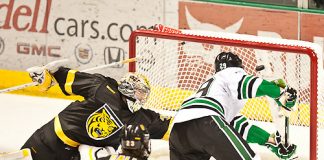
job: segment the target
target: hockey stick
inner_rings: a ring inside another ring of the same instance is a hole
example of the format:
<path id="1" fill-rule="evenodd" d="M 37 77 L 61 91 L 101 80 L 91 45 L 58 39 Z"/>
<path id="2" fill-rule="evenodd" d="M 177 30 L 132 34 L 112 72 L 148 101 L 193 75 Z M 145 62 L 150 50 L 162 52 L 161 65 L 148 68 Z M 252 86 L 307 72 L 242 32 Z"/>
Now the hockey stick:
<path id="1" fill-rule="evenodd" d="M 0 160 L 23 160 L 21 159 L 26 160 L 32 160 L 31 153 L 30 149 L 24 148 L 26 149 L 24 149 L 17 151 L 6 153 L 0 153 Z"/>
<path id="2" fill-rule="evenodd" d="M 131 58 L 129 59 L 123 60 L 118 62 L 114 62 L 109 64 L 99 66 L 90 68 L 88 69 L 82 70 L 82 72 L 90 72 L 96 70 L 110 67 L 115 66 L 120 64 L 124 64 L 134 62 L 136 61 L 136 58 Z M 137 60 L 139 59 L 138 57 Z"/>
<path id="3" fill-rule="evenodd" d="M 284 142 L 286 147 L 288 147 L 289 143 L 289 117 L 284 114 L 285 118 L 284 127 L 284 137 L 285 135 Z M 276 121 L 280 121 L 280 119 L 279 119 L 281 115 L 280 116 L 278 112 L 282 112 L 280 111 L 276 111 L 272 108 L 270 106 L 270 109 L 273 115 L 273 120 Z M 265 66 L 263 65 L 260 65 L 256 66 L 255 70 L 258 72 L 259 72 L 265 69 Z M 285 88 L 286 86 L 284 85 L 278 86 L 281 88 Z M 277 126 L 277 127 L 279 131 L 281 127 Z M 279 100 L 281 101 L 286 101 L 284 100 Z M 281 102 L 283 103 L 285 102 Z M 285 112 L 284 110 L 283 112 Z"/>
<path id="4" fill-rule="evenodd" d="M 35 86 L 39 83 L 37 82 L 30 82 L 32 83 L 28 83 L 12 87 L 0 90 L 0 94 L 3 93 L 9 92 L 22 89 L 33 86 Z"/>
<path id="5" fill-rule="evenodd" d="M 284 146 L 287 147 L 289 146 L 289 113 L 290 115 L 292 111 L 288 111 L 281 107 L 280 107 L 272 100 L 268 97 L 268 101 L 270 105 L 270 110 L 272 114 L 273 120 L 276 126 L 277 126 L 277 130 L 282 134 L 280 135 L 284 135 Z M 287 97 L 284 95 L 282 95 L 282 96 L 279 100 L 284 106 L 288 97 Z M 257 72 L 258 73 L 263 70 L 265 69 L 264 65 L 260 65 L 255 68 L 255 69 Z M 276 79 L 278 79 L 274 73 L 271 73 L 267 72 L 265 76 L 270 76 Z M 291 160 L 297 159 L 299 158 L 298 153 L 294 153 L 295 155 L 288 159 Z M 280 88 L 285 88 L 287 84 L 278 82 Z M 284 123 L 284 126 L 278 124 L 281 124 Z M 274 107 L 274 106 L 278 106 L 278 107 Z"/>
<path id="6" fill-rule="evenodd" d="M 80 72 L 90 72 L 96 70 L 105 68 L 115 66 L 120 64 L 124 64 L 134 62 L 136 61 L 136 58 L 131 58 L 129 59 L 123 60 L 118 62 L 114 62 L 109 64 L 99 66 L 90 68 L 88 69 L 83 70 Z M 30 82 L 32 83 L 28 83 L 12 87 L 0 90 L 0 94 L 3 93 L 9 92 L 22 89 L 29 87 L 38 85 L 38 82 Z"/>
<path id="7" fill-rule="evenodd" d="M 289 136 L 289 117 L 285 116 L 285 146 L 288 147 L 289 143 L 288 144 Z"/>

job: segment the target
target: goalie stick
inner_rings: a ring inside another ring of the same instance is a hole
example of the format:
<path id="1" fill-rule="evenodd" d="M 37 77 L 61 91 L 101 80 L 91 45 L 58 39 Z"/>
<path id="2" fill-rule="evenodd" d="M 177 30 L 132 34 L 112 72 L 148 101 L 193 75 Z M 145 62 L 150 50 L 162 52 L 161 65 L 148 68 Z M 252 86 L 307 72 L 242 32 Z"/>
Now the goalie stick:
<path id="1" fill-rule="evenodd" d="M 90 68 L 88 69 L 82 70 L 82 72 L 90 72 L 96 70 L 105 68 L 115 66 L 120 64 L 124 64 L 134 62 L 140 58 L 131 58 L 129 59 L 123 60 L 118 62 L 114 62 L 109 64 L 99 66 Z M 38 82 L 30 82 L 32 83 L 28 83 L 12 87 L 0 90 L 0 94 L 22 89 L 29 87 L 38 85 Z M 62 59 L 61 61 L 63 61 Z"/>
<path id="2" fill-rule="evenodd" d="M 6 153 L 0 153 L 0 160 L 32 160 L 30 149 L 26 149 L 27 148 L 17 151 Z"/>

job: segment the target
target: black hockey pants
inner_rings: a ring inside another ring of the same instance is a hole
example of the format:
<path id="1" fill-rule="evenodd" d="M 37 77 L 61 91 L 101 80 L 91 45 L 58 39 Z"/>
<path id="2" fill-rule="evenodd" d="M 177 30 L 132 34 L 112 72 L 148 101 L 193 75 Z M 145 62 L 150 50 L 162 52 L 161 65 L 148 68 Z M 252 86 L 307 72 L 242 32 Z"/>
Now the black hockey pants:
<path id="1" fill-rule="evenodd" d="M 212 156 L 218 160 L 250 160 L 256 155 L 244 139 L 224 120 L 218 116 L 209 116 L 180 123 L 175 123 L 171 132 L 169 141 L 170 149 L 170 160 L 209 160 L 210 156 Z"/>

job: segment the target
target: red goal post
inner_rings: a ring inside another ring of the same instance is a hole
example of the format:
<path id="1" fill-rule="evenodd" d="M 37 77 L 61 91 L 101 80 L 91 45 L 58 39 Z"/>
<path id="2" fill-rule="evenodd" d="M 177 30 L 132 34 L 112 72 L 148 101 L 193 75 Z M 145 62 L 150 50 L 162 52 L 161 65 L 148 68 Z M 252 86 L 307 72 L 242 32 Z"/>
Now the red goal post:
<path id="1" fill-rule="evenodd" d="M 231 51 L 237 54 L 243 61 L 244 68 L 248 74 L 253 74 L 268 79 L 282 78 L 290 85 L 298 90 L 298 110 L 291 114 L 291 118 L 290 125 L 298 126 L 309 127 L 310 137 L 310 151 L 309 156 L 311 160 L 317 159 L 318 142 L 318 128 L 324 128 L 324 99 L 320 89 L 321 85 L 318 84 L 319 78 L 322 73 L 322 48 L 313 43 L 301 41 L 260 37 L 249 35 L 211 32 L 206 31 L 179 30 L 166 27 L 160 25 L 158 30 L 137 30 L 132 33 L 129 40 L 129 58 L 137 57 L 139 61 L 129 64 L 129 71 L 142 73 L 148 77 L 151 83 L 152 89 L 150 97 L 145 107 L 172 115 L 179 109 L 181 102 L 197 89 L 201 83 L 214 73 L 214 69 L 213 65 L 214 59 L 220 51 Z M 253 120 L 271 122 L 272 120 L 269 108 L 270 104 L 266 98 L 257 98 L 248 101 L 242 112 L 246 116 Z M 255 67 L 259 65 L 265 65 L 265 71 L 256 72 Z"/>

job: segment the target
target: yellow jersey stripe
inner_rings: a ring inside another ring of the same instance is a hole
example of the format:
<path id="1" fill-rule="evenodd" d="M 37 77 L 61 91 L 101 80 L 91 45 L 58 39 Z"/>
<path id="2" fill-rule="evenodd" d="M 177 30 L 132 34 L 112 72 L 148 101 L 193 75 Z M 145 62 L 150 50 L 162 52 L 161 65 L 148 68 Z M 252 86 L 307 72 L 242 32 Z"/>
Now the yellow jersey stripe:
<path id="1" fill-rule="evenodd" d="M 75 73 L 78 71 L 75 70 L 69 70 L 68 74 L 66 78 L 66 81 L 64 87 L 65 91 L 69 94 L 73 94 L 72 89 L 72 85 L 74 81 L 75 77 Z"/>
<path id="2" fill-rule="evenodd" d="M 93 160 L 92 152 L 93 148 L 91 147 L 89 150 L 88 155 L 89 153 L 90 160 Z"/>
<path id="3" fill-rule="evenodd" d="M 168 141 L 169 139 L 169 137 L 171 132 L 172 126 L 173 128 L 173 123 L 174 117 L 172 117 L 169 123 L 169 125 L 168 129 L 162 138 L 162 140 L 164 140 Z"/>
<path id="4" fill-rule="evenodd" d="M 61 124 L 59 120 L 59 118 L 57 115 L 54 120 L 54 129 L 56 134 L 62 141 L 63 142 L 68 145 L 72 147 L 77 147 L 81 144 L 73 140 L 66 136 L 62 129 Z"/>
<path id="5" fill-rule="evenodd" d="M 115 92 L 111 87 L 107 85 L 106 88 L 111 92 L 114 94 L 115 94 Z"/>

